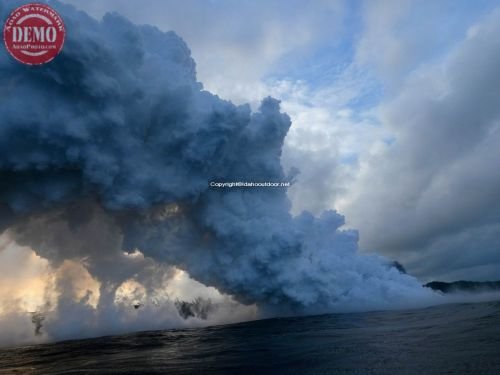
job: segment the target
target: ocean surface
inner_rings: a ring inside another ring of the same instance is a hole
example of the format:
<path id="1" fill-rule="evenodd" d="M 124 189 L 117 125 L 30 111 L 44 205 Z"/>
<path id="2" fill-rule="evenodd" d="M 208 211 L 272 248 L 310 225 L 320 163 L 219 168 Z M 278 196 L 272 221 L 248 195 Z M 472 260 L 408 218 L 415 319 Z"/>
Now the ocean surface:
<path id="1" fill-rule="evenodd" d="M 0 349 L 0 374 L 98 374 L 102 373 L 139 374 L 395 374 L 500 374 L 500 302 L 487 302 L 436 306 L 417 310 L 340 314 L 263 320 L 237 324 L 197 329 L 156 331 L 6 349 Z"/>

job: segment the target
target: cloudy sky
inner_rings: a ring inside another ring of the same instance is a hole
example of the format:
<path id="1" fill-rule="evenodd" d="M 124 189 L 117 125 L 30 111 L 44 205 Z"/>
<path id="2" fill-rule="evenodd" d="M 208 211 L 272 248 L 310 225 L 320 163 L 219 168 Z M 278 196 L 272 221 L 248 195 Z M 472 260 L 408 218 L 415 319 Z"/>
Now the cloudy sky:
<path id="1" fill-rule="evenodd" d="M 286 140 L 283 162 L 287 168 L 296 167 L 301 171 L 296 184 L 289 193 L 296 213 L 306 209 L 316 213 L 332 207 L 345 215 L 349 227 L 359 229 L 362 249 L 381 253 L 404 264 L 408 271 L 423 280 L 500 279 L 500 5 L 494 1 L 365 1 L 256 1 L 201 0 L 173 1 L 64 0 L 98 18 L 110 11 L 121 13 L 137 24 L 152 24 L 163 30 L 173 30 L 187 42 L 197 63 L 198 78 L 205 88 L 237 103 L 249 102 L 255 107 L 259 100 L 269 94 L 282 100 L 283 108 L 292 117 L 293 126 Z"/>

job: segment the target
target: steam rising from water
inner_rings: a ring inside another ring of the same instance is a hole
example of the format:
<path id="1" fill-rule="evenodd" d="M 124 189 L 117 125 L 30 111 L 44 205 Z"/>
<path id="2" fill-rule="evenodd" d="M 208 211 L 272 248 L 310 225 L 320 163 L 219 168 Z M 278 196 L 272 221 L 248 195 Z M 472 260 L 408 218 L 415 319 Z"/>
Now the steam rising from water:
<path id="1" fill-rule="evenodd" d="M 218 307 L 200 307 L 201 311 L 216 311 L 208 323 L 254 318 L 256 305 L 260 314 L 297 314 L 409 306 L 429 294 L 413 277 L 399 273 L 385 258 L 357 254 L 357 231 L 343 230 L 344 218 L 333 210 L 316 217 L 306 212 L 294 218 L 290 213 L 290 204 L 284 188 L 211 189 L 208 181 L 284 181 L 293 179 L 293 173 L 284 172 L 280 163 L 283 141 L 291 124 L 289 117 L 280 112 L 279 101 L 267 97 L 253 114 L 248 105 L 236 106 L 204 90 L 195 75 L 195 64 L 185 43 L 172 32 L 164 33 L 151 26 L 136 26 L 117 14 L 108 14 L 99 22 L 68 6 L 52 3 L 62 16 L 69 31 L 62 54 L 50 64 L 38 67 L 26 67 L 0 54 L 0 87 L 9 89 L 0 92 L 0 231 L 18 245 L 30 248 L 49 263 L 50 273 L 55 273 L 44 305 L 37 307 L 46 313 L 42 329 L 47 338 L 57 339 L 190 324 L 205 324 L 195 315 L 184 321 L 177 306 L 186 306 L 166 292 L 182 269 L 206 287 L 197 286 L 201 294 L 212 295 Z M 0 4 L 2 18 L 19 3 L 11 0 Z"/>

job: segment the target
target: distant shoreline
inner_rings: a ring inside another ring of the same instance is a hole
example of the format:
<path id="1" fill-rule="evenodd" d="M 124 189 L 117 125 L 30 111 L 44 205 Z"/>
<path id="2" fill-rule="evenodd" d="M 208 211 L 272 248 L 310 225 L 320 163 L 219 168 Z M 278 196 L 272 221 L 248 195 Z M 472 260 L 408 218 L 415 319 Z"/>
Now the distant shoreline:
<path id="1" fill-rule="evenodd" d="M 430 282 L 423 285 L 425 287 L 430 288 L 433 290 L 448 294 L 448 293 L 465 292 L 473 293 L 484 292 L 500 291 L 500 281 L 484 281 L 486 282 L 468 281 L 461 280 L 459 281 L 450 282 L 434 281 Z"/>

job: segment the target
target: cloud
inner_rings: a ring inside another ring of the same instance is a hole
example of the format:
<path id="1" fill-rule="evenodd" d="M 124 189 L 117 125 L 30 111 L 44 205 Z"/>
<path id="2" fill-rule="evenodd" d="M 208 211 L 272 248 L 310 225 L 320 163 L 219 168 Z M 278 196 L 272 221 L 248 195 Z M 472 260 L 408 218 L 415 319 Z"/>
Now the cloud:
<path id="1" fill-rule="evenodd" d="M 495 173 L 486 174 L 488 168 L 494 171 L 495 150 L 498 144 L 495 125 L 486 125 L 489 117 L 494 122 L 496 115 L 488 112 L 489 102 L 466 92 L 482 92 L 484 78 L 475 79 L 471 74 L 485 70 L 495 77 L 494 67 L 474 65 L 475 54 L 482 55 L 496 47 L 476 38 L 484 31 L 485 17 L 497 5 L 493 2 L 364 2 L 359 8 L 343 3 L 318 2 L 306 7 L 299 3 L 285 6 L 280 2 L 233 4 L 222 2 L 152 3 L 163 12 L 153 12 L 132 2 L 90 1 L 74 4 L 101 18 L 106 10 L 118 10 L 139 23 L 154 23 L 164 30 L 175 29 L 188 41 L 198 62 L 197 68 L 207 88 L 239 102 L 250 100 L 255 108 L 259 98 L 269 93 L 282 99 L 282 106 L 294 123 L 286 139 L 282 157 L 285 168 L 298 167 L 301 171 L 289 193 L 295 215 L 304 209 L 319 213 L 325 208 L 336 208 L 346 212 L 349 226 L 361 228 L 361 247 L 377 250 L 408 263 L 411 271 L 423 278 L 442 277 L 498 277 L 487 264 L 491 259 L 486 253 L 498 247 L 494 241 L 483 242 L 479 250 L 468 241 L 460 247 L 457 239 L 466 234 L 490 233 L 497 220 Z M 311 60 L 320 72 L 321 82 L 308 82 L 308 76 L 288 78 L 285 73 L 292 71 L 308 72 L 313 68 L 300 65 L 310 57 L 329 55 L 334 41 L 345 37 L 347 21 L 350 26 L 351 60 Z M 447 267 L 446 258 L 467 252 L 475 255 L 460 257 L 471 261 Z M 360 108 L 356 102 L 368 95 L 368 108 Z M 477 269 L 487 267 L 488 271 L 482 274 Z M 458 56 L 461 50 L 470 57 Z M 336 72 L 335 79 L 329 76 L 332 70 Z M 221 17 L 230 22 L 216 22 Z"/>
<path id="2" fill-rule="evenodd" d="M 350 81 L 336 87 L 327 87 L 323 89 L 316 89 L 304 82 L 293 83 L 289 81 L 281 82 L 273 94 L 283 98 L 283 107 L 293 120 L 293 125 L 286 137 L 283 155 L 283 163 L 286 168 L 297 168 L 300 172 L 296 178 L 296 182 L 289 191 L 289 196 L 293 203 L 293 212 L 298 213 L 305 209 L 318 214 L 326 208 L 335 208 L 338 202 L 348 195 L 349 185 L 355 177 L 359 167 L 358 158 L 366 149 L 373 147 L 374 142 L 387 136 L 387 131 L 378 124 L 374 116 L 369 112 L 356 111 L 352 109 L 351 100 L 364 90 L 364 85 L 355 78 L 348 78 L 350 73 L 345 71 L 343 80 Z"/>
<path id="3" fill-rule="evenodd" d="M 465 36 L 467 27 L 483 17 L 496 6 L 495 2 L 485 1 L 480 4 L 463 1 L 442 1 L 438 2 L 405 0 L 401 1 L 385 0 L 387 1 L 367 1 L 363 3 L 359 15 L 362 21 L 360 37 L 355 46 L 354 64 L 370 67 L 376 77 L 384 87 L 386 95 L 391 96 L 396 95 L 407 78 L 414 70 L 439 60 L 448 54 L 453 47 Z"/>
<path id="4" fill-rule="evenodd" d="M 106 12 L 114 11 L 120 13 L 136 23 L 154 25 L 165 31 L 173 30 L 184 39 L 193 51 L 193 56 L 197 63 L 198 76 L 208 90 L 239 103 L 251 101 L 255 104 L 268 92 L 262 81 L 268 74 L 275 74 L 282 64 L 288 66 L 295 56 L 304 54 L 314 46 L 332 38 L 340 28 L 345 6 L 342 1 L 317 1 L 312 4 L 306 4 L 300 1 L 279 1 L 236 2 L 227 0 L 217 1 L 197 1 L 149 0 L 147 6 L 137 1 L 98 0 L 82 1 L 64 0 L 100 19 Z"/>
<path id="5" fill-rule="evenodd" d="M 358 226 L 363 234 L 363 244 L 405 261 L 410 271 L 427 278 L 437 277 L 484 278 L 500 278 L 500 274 L 490 269 L 484 276 L 468 270 L 499 263 L 493 249 L 498 250 L 497 224 L 500 217 L 499 197 L 500 179 L 495 171 L 500 149 L 500 114 L 497 103 L 499 95 L 498 68 L 500 61 L 500 29 L 498 25 L 500 14 L 497 10 L 473 27 L 473 32 L 464 33 L 464 39 L 439 62 L 416 69 L 403 85 L 399 94 L 380 107 L 380 121 L 394 134 L 395 142 L 382 153 L 365 159 L 366 167 L 356 186 L 351 205 L 344 207 L 352 222 Z"/>
<path id="6" fill-rule="evenodd" d="M 131 290 L 133 299 L 158 292 L 181 269 L 193 279 L 247 305 L 257 305 L 261 316 L 404 307 L 427 303 L 431 295 L 415 278 L 401 273 L 384 257 L 357 253 L 358 232 L 343 229 L 344 217 L 331 209 L 315 216 L 307 211 L 293 217 L 290 212 L 291 205 L 285 189 L 212 189 L 208 181 L 286 181 L 292 178 L 280 164 L 284 141 L 291 125 L 289 116 L 281 112 L 279 101 L 266 96 L 254 112 L 249 105 L 235 105 L 203 89 L 196 76 L 195 63 L 185 42 L 173 32 L 165 32 L 148 25 L 138 26 L 118 14 L 106 14 L 99 22 L 68 5 L 50 2 L 64 17 L 68 33 L 63 52 L 50 64 L 30 69 L 0 54 L 0 84 L 13 87 L 0 106 L 0 201 L 4 216 L 3 229 L 18 244 L 31 248 L 40 256 L 47 259 L 53 269 L 62 270 L 54 283 L 58 302 L 44 322 L 49 337 L 59 339 L 185 324 L 171 300 L 157 308 L 152 303 L 139 310 L 115 303 L 117 291 L 125 285 L 143 285 Z M 1 4 L 0 15 L 4 15 L 19 2 Z M 71 272 L 67 262 L 78 262 L 80 271 Z"/>

